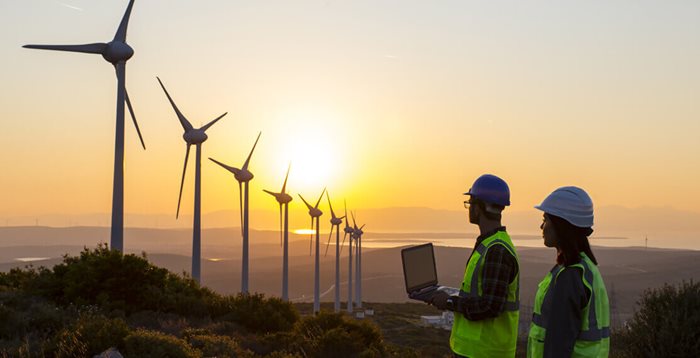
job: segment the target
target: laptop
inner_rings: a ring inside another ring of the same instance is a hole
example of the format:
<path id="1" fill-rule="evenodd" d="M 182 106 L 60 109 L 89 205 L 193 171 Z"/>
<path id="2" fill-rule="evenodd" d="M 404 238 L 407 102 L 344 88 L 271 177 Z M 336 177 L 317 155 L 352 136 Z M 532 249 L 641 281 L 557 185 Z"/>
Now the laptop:
<path id="1" fill-rule="evenodd" d="M 443 291 L 451 295 L 457 295 L 459 290 L 451 287 L 441 286 L 438 283 L 434 252 L 432 243 L 425 244 L 402 249 L 401 252 L 404 276 L 406 288 L 409 298 L 425 302 L 429 302 L 434 294 L 439 291 Z"/>

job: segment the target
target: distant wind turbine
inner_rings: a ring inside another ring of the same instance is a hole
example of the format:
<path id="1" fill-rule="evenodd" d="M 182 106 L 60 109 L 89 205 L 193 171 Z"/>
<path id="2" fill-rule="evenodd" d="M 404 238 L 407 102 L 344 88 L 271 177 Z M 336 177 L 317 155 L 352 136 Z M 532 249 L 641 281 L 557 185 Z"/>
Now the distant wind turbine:
<path id="1" fill-rule="evenodd" d="M 212 158 L 208 158 L 233 174 L 239 185 L 239 208 L 241 216 L 242 242 L 242 269 L 241 292 L 245 294 L 249 293 L 249 182 L 253 179 L 254 175 L 248 169 L 251 157 L 260 138 L 260 132 L 242 168 L 237 168 L 226 165 Z"/>
<path id="2" fill-rule="evenodd" d="M 330 211 L 332 216 L 330 221 L 331 225 L 331 230 L 329 234 L 329 238 L 327 244 L 325 255 L 327 255 L 331 237 L 332 237 L 334 227 L 336 228 L 335 259 L 335 292 L 334 311 L 339 313 L 340 309 L 340 234 L 340 224 L 342 224 L 344 216 L 339 218 L 335 214 L 332 207 L 328 192 L 325 193 L 327 197 Z"/>
<path id="3" fill-rule="evenodd" d="M 288 294 L 288 203 L 292 201 L 293 198 L 286 192 L 286 185 L 291 167 L 291 163 L 289 164 L 281 192 L 277 193 L 267 190 L 262 190 L 265 192 L 275 197 L 280 206 L 280 237 L 283 248 L 283 264 L 282 287 L 282 301 L 289 301 Z M 284 217 L 282 214 L 284 207 Z"/>
<path id="4" fill-rule="evenodd" d="M 309 214 L 311 218 L 312 231 L 314 227 L 314 220 L 315 218 L 316 236 L 315 268 L 314 285 L 314 297 L 313 312 L 316 313 L 320 311 L 320 270 L 319 266 L 320 258 L 319 254 L 320 248 L 319 241 L 320 243 L 320 225 L 319 219 L 323 212 L 317 208 L 326 190 L 325 187 L 315 206 L 311 206 L 300 194 L 299 196 L 305 204 L 309 210 Z"/>
<path id="5" fill-rule="evenodd" d="M 110 247 L 116 250 L 123 251 L 124 173 L 124 130 L 125 126 L 124 115 L 124 103 L 126 102 L 139 138 L 144 149 L 145 145 L 128 95 L 125 87 L 126 77 L 126 62 L 133 56 L 134 51 L 126 42 L 128 24 L 134 1 L 130 0 L 113 40 L 108 43 L 95 43 L 79 45 L 23 45 L 24 48 L 99 54 L 107 61 L 113 64 L 116 70 L 117 82 L 116 130 L 115 139 L 115 148 L 113 182 L 112 215 L 110 242 Z"/>
<path id="6" fill-rule="evenodd" d="M 190 145 L 196 145 L 195 189 L 194 204 L 193 238 L 192 261 L 192 276 L 198 283 L 201 282 L 201 151 L 202 143 L 206 141 L 208 137 L 205 132 L 209 128 L 228 113 L 225 113 L 198 129 L 195 129 L 178 108 L 170 96 L 165 87 L 159 78 L 157 78 L 176 114 L 184 130 L 183 138 L 187 145 L 179 194 L 176 218 L 179 218 L 179 213 L 184 182 L 190 149 Z"/>
<path id="7" fill-rule="evenodd" d="M 361 245 L 364 225 L 358 228 L 355 221 L 354 213 L 351 213 L 353 221 L 353 235 L 356 241 L 356 273 L 355 278 L 356 288 L 355 287 L 356 298 L 355 299 L 357 308 L 362 308 L 362 294 L 361 296 L 362 273 L 361 269 L 362 265 L 362 245 Z"/>
<path id="8" fill-rule="evenodd" d="M 347 207 L 346 202 L 344 202 L 345 206 L 345 220 L 344 237 L 343 242 L 341 245 L 341 250 L 347 236 L 349 235 L 350 237 L 348 241 L 348 291 L 347 312 L 352 314 L 353 310 L 353 294 L 352 282 L 353 273 L 352 275 L 353 257 L 353 250 L 352 245 L 354 229 L 349 226 L 348 222 Z"/>

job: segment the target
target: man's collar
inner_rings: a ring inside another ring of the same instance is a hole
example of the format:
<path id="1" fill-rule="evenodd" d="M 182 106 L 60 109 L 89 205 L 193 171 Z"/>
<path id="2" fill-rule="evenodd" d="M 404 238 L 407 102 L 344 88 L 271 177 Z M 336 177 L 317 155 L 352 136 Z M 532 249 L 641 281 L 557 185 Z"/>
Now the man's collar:
<path id="1" fill-rule="evenodd" d="M 495 234 L 500 231 L 506 231 L 506 227 L 504 226 L 502 226 L 485 233 L 478 236 L 476 240 L 476 245 L 480 244 L 482 241 L 491 236 Z"/>

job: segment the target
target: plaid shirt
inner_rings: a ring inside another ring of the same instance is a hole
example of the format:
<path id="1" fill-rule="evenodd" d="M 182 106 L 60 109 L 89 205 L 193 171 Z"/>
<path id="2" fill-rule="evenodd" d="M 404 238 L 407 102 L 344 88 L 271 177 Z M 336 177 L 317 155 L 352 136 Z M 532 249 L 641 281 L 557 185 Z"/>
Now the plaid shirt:
<path id="1" fill-rule="evenodd" d="M 484 260 L 482 283 L 482 296 L 478 298 L 473 298 L 461 297 L 459 307 L 462 314 L 469 320 L 482 320 L 496 317 L 503 312 L 505 303 L 507 298 L 509 284 L 514 280 L 519 270 L 517 262 L 507 249 L 501 245 L 494 245 L 488 250 Z M 499 231 L 505 231 L 505 227 L 501 227 L 493 231 L 480 235 L 477 239 L 472 255 L 482 241 Z"/>

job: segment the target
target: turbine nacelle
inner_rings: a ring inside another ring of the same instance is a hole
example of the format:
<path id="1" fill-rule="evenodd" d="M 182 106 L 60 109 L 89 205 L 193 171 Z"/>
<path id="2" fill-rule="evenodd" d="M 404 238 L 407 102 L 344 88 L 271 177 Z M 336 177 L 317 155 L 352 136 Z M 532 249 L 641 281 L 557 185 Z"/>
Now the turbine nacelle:
<path id="1" fill-rule="evenodd" d="M 292 201 L 294 199 L 289 194 L 285 193 L 275 193 L 267 190 L 263 190 L 267 193 L 275 197 L 276 201 L 280 204 L 286 204 Z"/>
<path id="2" fill-rule="evenodd" d="M 347 234 L 354 234 L 354 229 L 351 227 L 350 226 L 346 226 L 344 229 L 344 232 Z"/>
<path id="3" fill-rule="evenodd" d="M 129 60 L 133 55 L 134 51 L 129 45 L 124 42 L 118 41 L 113 41 L 108 43 L 105 49 L 102 53 L 103 58 L 107 61 L 115 65 L 120 62 Z"/>
<path id="4" fill-rule="evenodd" d="M 313 206 L 311 209 L 310 207 L 308 212 L 311 217 L 314 218 L 322 216 L 323 212 L 317 208 L 313 208 Z"/>
<path id="5" fill-rule="evenodd" d="M 234 175 L 236 180 L 243 183 L 248 182 L 254 178 L 254 177 L 253 173 L 246 169 L 242 169 L 232 168 L 236 170 L 234 170 Z"/>
<path id="6" fill-rule="evenodd" d="M 187 144 L 193 145 L 200 144 L 204 142 L 208 139 L 208 137 L 204 130 L 200 129 L 194 129 L 186 131 L 183 135 L 183 139 L 187 142 Z"/>
<path id="7" fill-rule="evenodd" d="M 342 224 L 343 222 L 342 218 L 333 217 L 330 221 L 332 225 L 337 225 L 335 226 Z"/>

